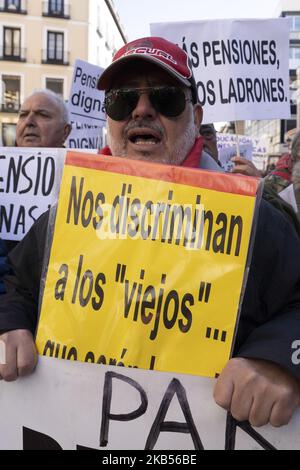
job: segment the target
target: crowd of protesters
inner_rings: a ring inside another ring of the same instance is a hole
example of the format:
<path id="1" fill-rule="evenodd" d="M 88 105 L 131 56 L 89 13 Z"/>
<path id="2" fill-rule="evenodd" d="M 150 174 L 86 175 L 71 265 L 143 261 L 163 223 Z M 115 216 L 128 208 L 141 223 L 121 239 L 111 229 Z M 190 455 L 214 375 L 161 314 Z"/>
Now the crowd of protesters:
<path id="1" fill-rule="evenodd" d="M 254 425 L 259 426 L 269 423 L 277 427 L 286 424 L 300 404 L 300 369 L 291 360 L 291 346 L 300 329 L 300 240 L 296 225 L 285 206 L 278 203 L 277 190 L 270 203 L 263 198 L 260 208 L 252 262 L 244 299 L 233 357 L 227 364 L 216 382 L 214 397 L 217 404 L 230 411 L 238 421 L 248 420 Z M 106 68 L 99 80 L 98 89 L 106 91 L 105 106 L 107 115 L 108 145 L 103 151 L 105 155 L 116 155 L 133 159 L 218 172 L 222 171 L 219 164 L 213 125 L 202 125 L 202 108 L 198 101 L 196 84 L 185 52 L 174 44 L 161 38 L 149 37 L 131 42 L 117 52 L 111 65 Z M 8 362 L 0 366 L 0 378 L 9 382 L 34 371 L 37 361 L 34 339 L 38 318 L 39 287 L 48 223 L 48 212 L 39 219 L 21 242 L 5 257 L 4 243 L 0 244 L 0 276 L 6 274 L 5 287 L 0 285 L 0 338 L 6 345 Z M 17 145 L 33 147 L 61 147 L 70 131 L 69 121 L 62 101 L 51 93 L 40 91 L 27 99 L 21 107 L 17 129 Z M 288 174 L 277 166 L 271 174 L 265 177 L 266 185 L 275 182 L 278 189 L 278 177 L 293 185 L 298 209 L 300 189 L 300 132 L 293 141 L 291 152 Z M 257 177 L 263 176 L 253 166 L 236 155 L 234 172 Z M 164 51 L 158 56 L 156 50 Z"/>

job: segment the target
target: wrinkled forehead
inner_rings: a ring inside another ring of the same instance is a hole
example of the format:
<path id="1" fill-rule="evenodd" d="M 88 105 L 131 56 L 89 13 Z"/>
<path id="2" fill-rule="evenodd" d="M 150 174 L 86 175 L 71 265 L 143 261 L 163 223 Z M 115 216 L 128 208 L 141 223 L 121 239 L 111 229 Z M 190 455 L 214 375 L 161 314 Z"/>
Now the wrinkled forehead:
<path id="1" fill-rule="evenodd" d="M 152 86 L 163 85 L 178 86 L 182 88 L 187 88 L 165 71 L 158 67 L 153 64 L 148 63 L 144 61 L 140 61 L 134 62 L 135 61 L 125 64 L 124 67 L 113 80 L 111 86 L 112 89 L 128 87 L 137 87 Z"/>
<path id="2" fill-rule="evenodd" d="M 21 111 L 28 111 L 47 110 L 52 113 L 55 114 L 60 114 L 60 109 L 57 103 L 50 97 L 42 93 L 38 93 L 27 98 L 24 102 L 21 107 Z"/>

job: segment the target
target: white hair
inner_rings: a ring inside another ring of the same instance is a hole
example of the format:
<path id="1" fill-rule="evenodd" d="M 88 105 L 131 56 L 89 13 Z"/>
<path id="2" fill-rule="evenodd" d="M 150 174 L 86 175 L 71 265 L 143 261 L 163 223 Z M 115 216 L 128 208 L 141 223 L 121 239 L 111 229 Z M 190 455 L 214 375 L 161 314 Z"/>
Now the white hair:
<path id="1" fill-rule="evenodd" d="M 70 124 L 70 114 L 66 103 L 63 99 L 62 96 L 48 89 L 35 89 L 26 99 L 26 100 L 36 95 L 41 94 L 42 94 L 49 98 L 53 100 L 60 109 L 61 113 L 61 116 L 64 124 Z"/>
<path id="2" fill-rule="evenodd" d="M 300 157 L 300 131 L 298 131 L 295 135 L 292 142 L 291 151 L 292 160 L 295 161 Z"/>
<path id="3" fill-rule="evenodd" d="M 292 179 L 294 185 L 296 189 L 300 189 L 300 161 L 298 161 L 294 164 L 293 168 Z"/>

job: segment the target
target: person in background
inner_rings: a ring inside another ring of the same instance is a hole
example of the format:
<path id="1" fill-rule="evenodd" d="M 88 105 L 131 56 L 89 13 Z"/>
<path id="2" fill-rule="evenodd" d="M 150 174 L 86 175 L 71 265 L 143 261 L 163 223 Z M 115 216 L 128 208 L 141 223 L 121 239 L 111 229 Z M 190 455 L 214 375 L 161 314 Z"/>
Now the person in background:
<path id="1" fill-rule="evenodd" d="M 291 184 L 291 179 L 293 166 L 292 159 L 290 154 L 286 154 L 280 157 L 275 166 L 274 170 L 270 172 L 266 175 L 265 180 L 266 184 L 278 193 L 279 193 L 286 188 Z"/>
<path id="2" fill-rule="evenodd" d="M 290 182 L 285 189 L 281 190 L 278 194 L 280 198 L 289 203 L 293 208 L 296 214 L 298 222 L 300 222 L 300 166 L 300 131 L 295 136 L 292 143 L 291 150 L 291 160 L 292 172 Z M 268 184 L 273 188 L 272 184 L 276 184 L 272 181 Z M 275 181 L 278 182 L 278 180 Z"/>
<path id="3" fill-rule="evenodd" d="M 263 176 L 264 177 L 271 173 L 271 172 L 275 170 L 276 166 L 275 163 L 272 163 L 268 164 L 264 171 L 262 172 Z"/>
<path id="4" fill-rule="evenodd" d="M 285 197 L 289 194 L 289 189 L 293 183 L 293 174 L 295 166 L 300 160 L 300 131 L 298 131 L 293 138 L 290 148 L 290 153 L 282 156 L 277 163 L 275 169 L 264 178 L 264 197 L 278 208 L 283 211 L 284 215 L 287 216 L 292 223 L 299 236 L 300 236 L 300 228 L 299 215 L 296 209 L 296 205 L 291 203 L 289 197 Z M 296 185 L 292 191 L 294 193 L 293 197 L 298 196 L 298 190 L 295 192 Z M 297 168 L 294 173 L 297 174 Z"/>
<path id="5" fill-rule="evenodd" d="M 259 426 L 269 423 L 277 427 L 286 424 L 300 404 L 300 369 L 291 359 L 293 352 L 291 346 L 300 331 L 300 241 L 292 229 L 282 216 L 266 202 L 261 201 L 252 260 L 238 327 L 233 358 L 229 360 L 216 382 L 214 397 L 217 404 L 230 411 L 234 418 L 240 421 L 249 420 L 252 425 Z M 137 40 L 123 46 L 115 55 L 112 63 L 99 78 L 98 88 L 105 91 L 105 104 L 107 116 L 109 144 L 105 151 L 105 155 L 117 155 L 121 157 L 198 169 L 213 170 L 218 166 L 211 157 L 203 158 L 203 139 L 199 138 L 199 131 L 202 119 L 202 108 L 198 101 L 197 87 L 189 64 L 187 54 L 176 45 L 162 38 L 150 37 Z M 10 291 L 0 299 L 0 328 L 3 332 L 0 338 L 5 344 L 9 361 L 4 365 L 0 365 L 0 374 L 5 381 L 12 381 L 33 371 L 37 360 L 34 342 L 34 333 L 37 326 L 39 291 L 48 224 L 48 214 L 44 214 L 34 225 L 25 238 L 9 256 L 14 272 Z"/>
<path id="6" fill-rule="evenodd" d="M 296 202 L 297 210 L 297 216 L 300 223 L 300 161 L 297 161 L 294 166 L 293 169 L 292 178 L 294 189 L 295 198 Z"/>
<path id="7" fill-rule="evenodd" d="M 16 130 L 16 147 L 31 147 L 60 148 L 64 146 L 64 143 L 71 131 L 70 119 L 68 109 L 62 97 L 59 95 L 47 89 L 35 90 L 31 95 L 26 98 L 20 108 Z M 7 240 L 2 244 L 3 250 L 6 254 L 16 246 L 17 242 Z M 1 275 L 0 273 L 0 283 L 1 281 Z"/>
<path id="8" fill-rule="evenodd" d="M 26 98 L 20 109 L 16 130 L 16 145 L 19 147 L 35 147 L 58 148 L 63 147 L 65 142 L 71 131 L 71 127 L 68 109 L 61 96 L 49 90 L 37 90 Z"/>
<path id="9" fill-rule="evenodd" d="M 233 173 L 262 178 L 264 179 L 263 198 L 271 204 L 284 215 L 284 216 L 292 225 L 300 237 L 300 223 L 294 209 L 290 203 L 279 194 L 292 184 L 292 174 L 294 165 L 300 157 L 300 132 L 297 132 L 290 147 L 290 153 L 284 154 L 277 163 L 274 170 L 270 172 L 265 176 L 263 172 L 257 169 L 253 163 L 245 158 L 236 156 L 231 159 L 235 164 L 235 165 L 232 171 Z"/>
<path id="10" fill-rule="evenodd" d="M 203 150 L 205 151 L 219 164 L 218 156 L 217 137 L 216 128 L 215 130 L 214 124 L 210 123 L 211 124 L 202 124 L 200 127 L 200 134 L 204 139 L 204 143 Z"/>
<path id="11" fill-rule="evenodd" d="M 292 180 L 291 180 L 293 168 L 292 147 L 299 138 L 300 137 L 300 133 L 296 133 L 293 140 L 289 137 L 286 142 L 288 146 L 288 152 L 281 156 L 275 165 L 275 169 L 268 174 L 265 178 L 265 184 L 272 190 L 279 193 L 289 186 L 291 184 Z"/>
<path id="12" fill-rule="evenodd" d="M 278 193 L 291 184 L 293 166 L 299 157 L 297 157 L 297 150 L 300 144 L 300 130 L 295 135 L 293 140 L 287 138 L 287 143 L 289 146 L 289 152 L 281 156 L 276 164 L 274 169 L 265 176 L 263 171 L 257 169 L 252 162 L 242 157 L 238 156 L 233 157 L 232 160 L 235 164 L 232 172 L 246 175 L 246 176 L 263 177 L 267 186 Z"/>

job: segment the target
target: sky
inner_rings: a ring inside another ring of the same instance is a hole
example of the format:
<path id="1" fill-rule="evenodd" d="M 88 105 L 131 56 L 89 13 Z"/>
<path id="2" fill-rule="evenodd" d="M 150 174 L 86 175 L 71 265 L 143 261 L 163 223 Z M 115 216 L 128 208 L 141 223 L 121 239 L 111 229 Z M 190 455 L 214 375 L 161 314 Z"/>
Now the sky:
<path id="1" fill-rule="evenodd" d="M 280 4 L 280 0 L 114 0 L 115 6 L 129 41 L 150 35 L 150 29 L 149 24 L 153 22 L 163 22 L 184 21 L 210 19 L 231 18 L 271 18 L 276 16 L 276 7 Z"/>

